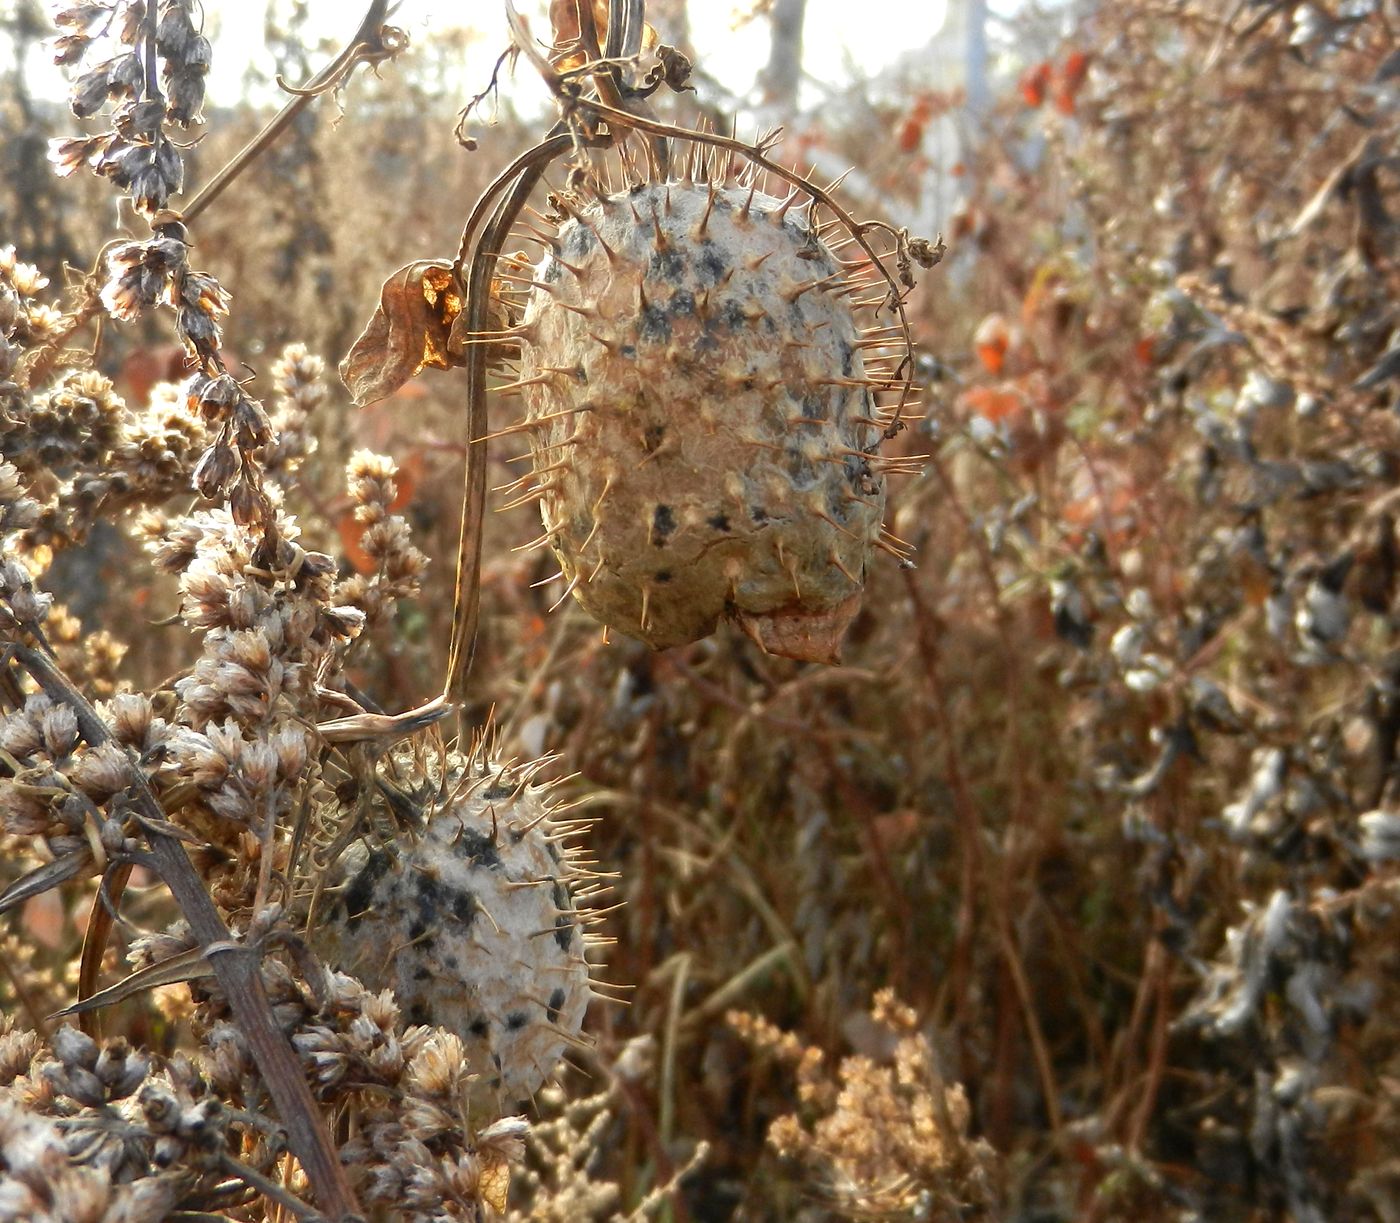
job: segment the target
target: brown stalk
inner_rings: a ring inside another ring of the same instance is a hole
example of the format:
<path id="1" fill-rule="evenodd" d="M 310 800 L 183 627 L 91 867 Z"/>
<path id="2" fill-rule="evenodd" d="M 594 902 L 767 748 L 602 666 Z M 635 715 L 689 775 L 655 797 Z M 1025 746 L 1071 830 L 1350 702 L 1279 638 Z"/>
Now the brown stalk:
<path id="1" fill-rule="evenodd" d="M 487 350 L 482 344 L 468 346 L 466 357 L 467 394 L 466 415 L 467 454 L 454 595 L 453 630 L 443 695 L 447 701 L 458 699 L 460 686 L 470 668 L 479 614 L 479 579 L 486 490 L 488 415 L 486 398 Z M 574 144 L 570 133 L 556 129 L 546 140 L 520 156 L 489 185 L 469 215 L 453 271 L 466 303 L 460 322 L 470 334 L 487 329 L 491 277 L 506 236 L 550 162 Z M 509 189 L 474 247 L 473 240 L 495 198 Z"/>
<path id="2" fill-rule="evenodd" d="M 171 891 L 226 994 L 237 1023 L 273 1099 L 287 1134 L 288 1146 L 304 1168 L 318 1204 L 333 1219 L 348 1220 L 358 1214 L 358 1206 L 297 1057 L 275 1019 L 260 976 L 258 948 L 235 942 L 178 839 L 163 829 L 166 815 L 137 763 L 123 747 L 130 765 L 133 802 L 162 878 Z M 7 647 L 12 657 L 29 672 L 48 696 L 74 710 L 82 737 L 92 746 L 115 741 L 104 721 L 59 667 L 39 650 L 15 641 Z"/>

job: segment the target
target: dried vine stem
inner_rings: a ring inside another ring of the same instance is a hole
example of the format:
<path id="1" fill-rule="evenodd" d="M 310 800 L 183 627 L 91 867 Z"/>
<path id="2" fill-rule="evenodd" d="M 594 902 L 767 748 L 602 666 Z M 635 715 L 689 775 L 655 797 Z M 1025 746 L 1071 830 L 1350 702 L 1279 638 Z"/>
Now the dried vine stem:
<path id="1" fill-rule="evenodd" d="M 231 1009 L 276 1106 L 290 1147 L 305 1171 L 319 1206 L 333 1219 L 348 1221 L 358 1217 L 358 1206 L 332 1142 L 322 1122 L 298 1058 L 276 1022 L 260 976 L 258 949 L 233 939 L 178 839 L 165 829 L 169 826 L 162 808 L 146 778 L 125 747 L 117 745 L 128 759 L 134 808 L 151 848 L 156 868 L 174 896 L 228 998 Z M 81 734 L 91 747 L 116 742 L 98 713 L 61 670 L 43 651 L 13 640 L 5 645 L 4 654 L 24 668 L 50 698 L 73 709 Z"/>
<path id="2" fill-rule="evenodd" d="M 466 306 L 457 324 L 469 338 L 484 331 L 488 316 L 491 274 L 507 234 L 549 165 L 568 150 L 600 142 L 593 133 L 580 131 L 577 122 L 566 118 L 555 125 L 544 141 L 519 156 L 485 190 L 467 217 L 452 272 Z M 486 353 L 478 343 L 467 354 L 466 466 L 454 592 L 453 631 L 443 692 L 447 700 L 457 699 L 471 664 L 479 618 L 480 565 L 484 522 L 489 418 L 486 396 Z M 645 0 L 610 0 L 605 55 L 600 46 L 589 0 L 575 0 L 581 43 L 587 62 L 579 76 L 591 76 L 598 91 L 625 108 L 615 61 L 639 53 L 645 22 Z M 576 88 L 565 88 L 563 80 L 530 42 L 517 11 L 506 3 L 517 47 L 533 62 L 567 114 L 569 105 L 578 100 Z M 509 194 L 496 209 L 489 226 L 477 242 L 477 234 L 497 198 L 509 188 Z"/>
<path id="3" fill-rule="evenodd" d="M 277 139 L 286 128 L 312 101 L 342 84 L 359 64 L 378 64 L 401 51 L 407 43 L 402 31 L 384 24 L 390 0 L 372 0 L 364 19 L 343 51 L 304 86 L 289 86 L 279 78 L 279 85 L 293 96 L 278 114 L 198 191 L 181 211 L 184 221 L 191 221 L 207 208 L 241 173 Z"/>
<path id="4" fill-rule="evenodd" d="M 454 597 L 453 630 L 443 696 L 453 702 L 470 667 L 479 616 L 480 566 L 484 523 L 489 417 L 486 398 L 487 352 L 482 344 L 471 344 L 467 351 L 466 465 Z M 543 142 L 520 156 L 488 186 L 468 217 L 453 274 L 463 292 L 466 304 L 459 322 L 469 336 L 484 331 L 488 319 L 491 273 L 508 231 L 550 163 L 573 144 L 573 136 L 558 128 Z M 496 209 L 488 227 L 473 251 L 472 240 L 496 197 L 509 188 L 509 194 Z"/>

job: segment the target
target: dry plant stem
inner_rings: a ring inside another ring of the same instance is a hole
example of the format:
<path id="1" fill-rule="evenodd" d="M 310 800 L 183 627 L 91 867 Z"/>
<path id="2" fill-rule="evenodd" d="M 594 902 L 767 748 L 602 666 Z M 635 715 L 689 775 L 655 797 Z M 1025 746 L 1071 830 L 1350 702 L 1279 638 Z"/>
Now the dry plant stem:
<path id="1" fill-rule="evenodd" d="M 591 74 L 600 98 L 605 104 L 640 118 L 653 118 L 645 100 L 623 96 L 617 61 L 635 58 L 640 52 L 645 15 L 643 0 L 609 0 L 609 21 L 606 39 L 606 50 L 600 50 L 592 7 L 588 0 L 575 0 L 582 50 L 589 63 L 598 65 Z M 658 136 L 651 143 L 651 151 L 663 174 L 669 173 L 669 156 L 665 139 Z"/>
<path id="2" fill-rule="evenodd" d="M 605 57 L 599 45 L 591 0 L 575 0 L 580 40 L 586 59 L 595 62 Z M 592 73 L 593 79 L 600 96 L 606 103 L 620 109 L 624 108 L 616 66 L 609 66 Z M 608 44 L 613 42 L 615 25 L 622 7 L 620 0 L 610 0 L 609 11 Z"/>
<path id="3" fill-rule="evenodd" d="M 131 763 L 133 800 L 160 872 L 216 974 L 279 1113 L 292 1152 L 302 1164 L 319 1205 L 333 1219 L 347 1220 L 359 1214 L 357 1204 L 294 1052 L 275 1021 L 260 975 L 258 949 L 234 941 L 177 838 L 159 829 L 166 823 L 162 809 L 140 769 Z M 32 675 L 49 697 L 73 709 L 82 737 L 92 746 L 115 741 L 97 712 L 51 660 L 38 650 L 17 642 L 6 646 L 11 656 Z"/>
<path id="4" fill-rule="evenodd" d="M 976 930 L 976 898 L 981 867 L 982 825 L 976 801 L 971 792 L 957 747 L 957 740 L 941 675 L 937 626 L 912 571 L 904 571 L 903 575 L 916 621 L 916 641 L 923 664 L 937 729 L 944 746 L 948 778 L 953 794 L 960 842 L 959 895 L 955 938 L 949 978 L 953 1012 L 960 1026 L 967 1016 L 972 969 L 972 945 Z"/>
<path id="5" fill-rule="evenodd" d="M 295 95 L 275 117 L 206 184 L 195 195 L 181 211 L 185 222 L 192 221 L 213 202 L 238 176 L 244 169 L 274 142 L 303 109 L 328 90 L 338 85 L 361 63 L 374 63 L 394 54 L 384 41 L 384 20 L 387 15 L 388 0 L 372 0 L 368 12 L 347 47 L 328 65 L 313 77 L 305 86 L 288 90 Z"/>
<path id="6" fill-rule="evenodd" d="M 484 345 L 469 345 L 466 357 L 467 395 L 466 432 L 468 441 L 454 598 L 453 631 L 443 695 L 449 701 L 456 699 L 470 667 L 479 617 L 480 569 L 486 492 L 488 413 L 486 400 L 487 354 Z M 507 233 L 551 160 L 573 145 L 568 132 L 556 132 L 514 161 L 486 190 L 467 219 L 453 275 L 464 293 L 467 334 L 486 330 L 490 300 L 490 279 Z M 508 186 L 512 187 L 473 250 L 472 241 L 495 197 Z"/>

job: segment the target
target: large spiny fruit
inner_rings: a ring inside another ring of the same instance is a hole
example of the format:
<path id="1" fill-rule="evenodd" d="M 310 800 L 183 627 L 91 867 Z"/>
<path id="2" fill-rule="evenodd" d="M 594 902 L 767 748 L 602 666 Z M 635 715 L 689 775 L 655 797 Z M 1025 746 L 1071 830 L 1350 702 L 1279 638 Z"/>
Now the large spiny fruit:
<path id="1" fill-rule="evenodd" d="M 772 653 L 831 662 L 858 606 L 868 560 L 880 534 L 885 495 L 876 457 L 881 431 L 842 266 L 809 228 L 772 197 L 741 187 L 672 182 L 648 184 L 572 206 L 534 277 L 523 321 L 520 383 L 546 534 L 575 598 L 600 621 L 661 648 L 702 638 L 727 614 Z"/>
<path id="2" fill-rule="evenodd" d="M 408 1022 L 443 1026 L 460 1036 L 479 1075 L 473 1101 L 484 1110 L 511 1105 L 533 1094 L 553 1072 L 567 1046 L 578 1042 L 591 991 L 583 927 L 588 917 L 574 905 L 573 887 L 592 876 L 568 841 L 582 824 L 556 819 L 548 787 L 531 784 L 543 760 L 520 770 L 492 763 L 479 754 L 425 758 L 404 753 L 392 762 L 399 779 L 379 778 L 368 800 L 368 820 L 356 815 L 365 833 L 335 863 L 328 916 L 309 931 L 313 945 L 332 966 L 356 975 L 371 989 L 391 988 Z"/>

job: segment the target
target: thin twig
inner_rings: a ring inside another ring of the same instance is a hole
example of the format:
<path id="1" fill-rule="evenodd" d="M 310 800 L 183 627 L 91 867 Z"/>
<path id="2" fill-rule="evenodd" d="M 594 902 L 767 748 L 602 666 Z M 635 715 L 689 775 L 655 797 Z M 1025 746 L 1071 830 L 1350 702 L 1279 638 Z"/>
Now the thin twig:
<path id="1" fill-rule="evenodd" d="M 316 98 L 342 83 L 357 66 L 363 63 L 377 63 L 398 53 L 407 44 L 400 32 L 384 25 L 390 0 L 372 0 L 370 7 L 355 34 L 342 52 L 303 87 L 286 89 L 294 95 L 276 116 L 187 202 L 181 211 L 183 220 L 191 222 L 210 205 L 293 121 Z"/>

